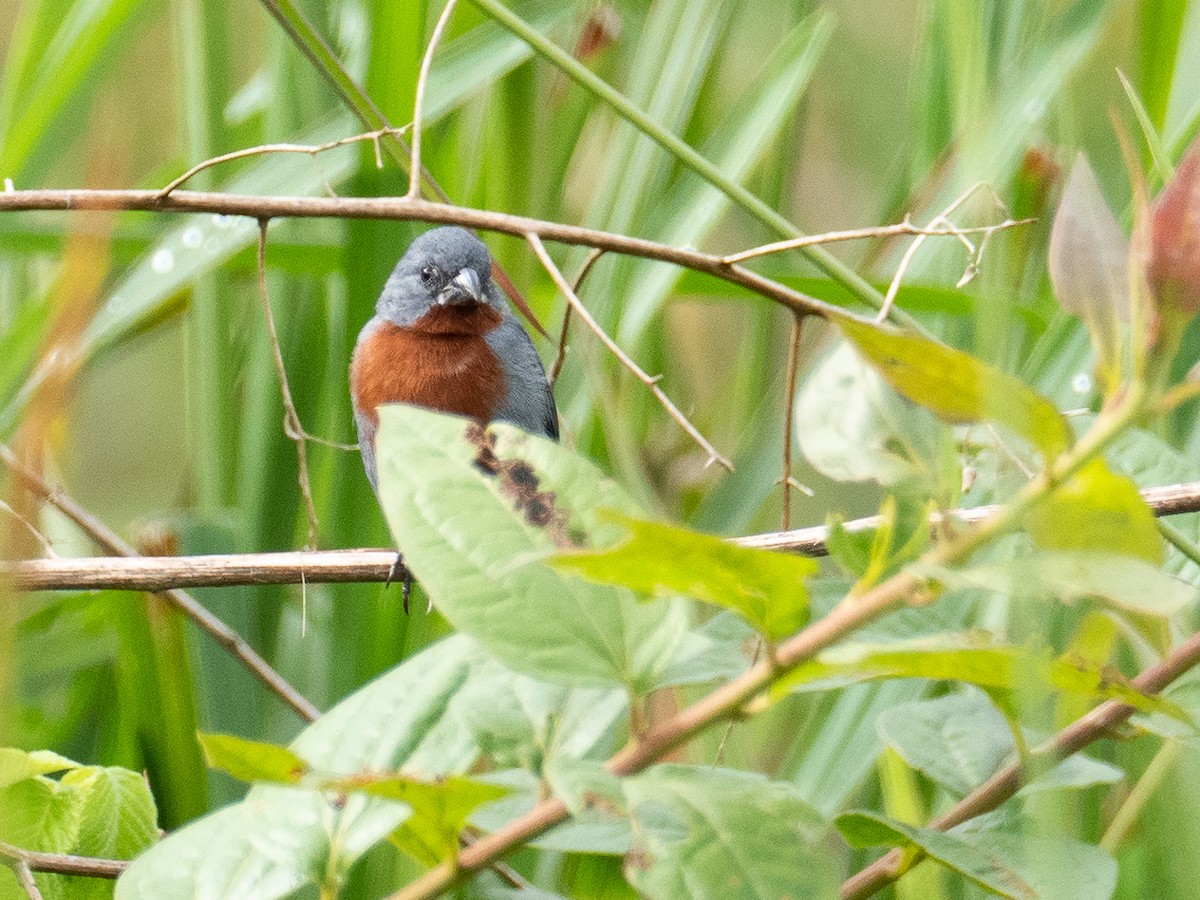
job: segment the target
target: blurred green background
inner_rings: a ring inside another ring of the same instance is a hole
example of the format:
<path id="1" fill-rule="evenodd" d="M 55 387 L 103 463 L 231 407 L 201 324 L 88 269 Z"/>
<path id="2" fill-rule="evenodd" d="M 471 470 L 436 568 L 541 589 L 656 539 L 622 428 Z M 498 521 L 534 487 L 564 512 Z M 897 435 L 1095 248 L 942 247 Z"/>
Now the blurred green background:
<path id="1" fill-rule="evenodd" d="M 1200 2 L 1059 0 L 914 0 L 574 2 L 523 0 L 509 7 L 807 233 L 930 218 L 977 181 L 990 185 L 1008 212 L 979 191 L 955 218 L 961 225 L 1037 216 L 1037 224 L 994 236 L 977 279 L 956 290 L 966 259 L 954 242 L 928 243 L 911 267 L 898 302 L 943 339 L 1022 375 L 1067 410 L 1091 404 L 1087 336 L 1053 304 L 1044 267 L 1049 212 L 1076 152 L 1087 152 L 1114 209 L 1128 209 L 1128 180 L 1110 115 L 1147 146 L 1115 68 L 1129 75 L 1154 133 L 1174 160 L 1200 126 Z M 250 552 L 301 547 L 307 530 L 254 280 L 254 222 L 207 215 L 11 213 L 0 214 L 0 435 L 135 543 L 170 539 L 180 552 Z M 262 4 L 244 0 L 0 0 L 0 176 L 17 187 L 160 187 L 201 159 L 266 142 L 320 143 L 367 130 Z M 651 509 L 711 533 L 732 534 L 778 529 L 789 315 L 766 301 L 658 263 L 603 257 L 580 291 L 590 310 L 736 466 L 732 475 L 715 468 L 642 387 L 577 326 L 557 394 L 566 441 L 603 466 Z M 435 59 L 428 94 L 423 162 L 455 203 L 594 227 L 725 253 L 779 238 L 468 2 L 460 3 Z M 239 794 L 239 787 L 205 771 L 193 735 L 197 728 L 280 741 L 296 733 L 295 717 L 227 658 L 152 600 L 108 593 L 20 596 L 0 627 L 7 672 L 0 744 L 53 748 L 74 758 L 148 770 L 167 829 Z M 354 338 L 417 224 L 309 219 L 273 223 L 267 252 L 270 292 L 298 413 L 308 432 L 332 441 L 354 441 L 345 374 Z M 322 708 L 446 631 L 437 615 L 400 615 L 398 591 L 374 585 L 309 586 L 303 614 L 299 589 L 270 587 L 196 592 Z M 440 3 L 347 0 L 297 4 L 392 125 L 410 122 L 417 68 Z M 744 764 L 795 778 L 842 777 L 848 792 L 871 771 L 873 757 L 838 754 L 900 692 L 805 701 L 800 719 L 774 715 L 743 730 L 728 751 Z M 186 187 L 245 193 L 369 196 L 403 194 L 409 181 L 392 158 L 378 171 L 369 144 L 321 154 L 256 156 L 201 173 Z M 323 548 L 388 546 L 387 533 L 355 454 L 313 443 L 308 448 Z M 815 493 L 794 498 L 794 525 L 874 511 L 878 488 L 830 481 L 798 458 L 793 474 Z M 495 255 L 555 335 L 564 306 L 527 246 L 514 238 L 484 235 Z M 1138 844 L 1127 896 L 1143 896 L 1138 872 L 1169 871 L 1157 896 L 1191 896 L 1196 856 Z M 848 290 L 791 252 L 755 266 L 824 299 L 853 304 Z M 890 277 L 906 244 L 882 240 L 835 245 L 833 252 L 881 287 Z M 1200 789 L 1183 767 L 1145 819 L 1187 833 Z M 1157 438 L 1180 452 L 1180 478 L 1199 441 L 1190 407 L 1161 428 Z M 34 511 L 60 554 L 90 553 L 88 541 L 55 515 Z M 804 330 L 800 380 L 809 379 L 828 349 L 828 335 L 815 323 Z M 585 252 L 550 246 L 570 278 Z M 38 553 L 8 521 L 8 553 Z M 1180 366 L 1197 358 L 1192 338 Z"/>

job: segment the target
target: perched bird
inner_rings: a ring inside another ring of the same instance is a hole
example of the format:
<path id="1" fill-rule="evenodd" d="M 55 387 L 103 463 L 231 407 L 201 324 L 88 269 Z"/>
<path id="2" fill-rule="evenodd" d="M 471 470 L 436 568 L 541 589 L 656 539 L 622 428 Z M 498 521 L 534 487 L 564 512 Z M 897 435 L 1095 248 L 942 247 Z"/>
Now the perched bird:
<path id="1" fill-rule="evenodd" d="M 423 234 L 411 244 L 387 280 L 373 315 L 360 332 L 350 366 L 350 390 L 364 467 L 373 489 L 378 493 L 375 443 L 380 404 L 406 403 L 470 417 L 481 422 L 503 420 L 550 439 L 558 439 L 557 413 L 546 375 L 533 344 L 490 277 L 492 262 L 487 247 L 468 231 L 457 227 L 438 227 Z M 405 611 L 411 583 L 405 580 Z"/>

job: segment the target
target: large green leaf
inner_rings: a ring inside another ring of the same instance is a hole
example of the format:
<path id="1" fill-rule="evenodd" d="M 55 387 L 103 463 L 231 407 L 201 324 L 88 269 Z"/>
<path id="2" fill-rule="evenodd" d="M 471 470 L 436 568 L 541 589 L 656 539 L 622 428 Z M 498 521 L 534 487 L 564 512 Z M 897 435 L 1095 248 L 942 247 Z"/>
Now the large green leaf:
<path id="1" fill-rule="evenodd" d="M 659 597 L 683 594 L 731 609 L 740 614 L 767 637 L 775 640 L 798 630 L 808 618 L 807 580 L 820 570 L 816 561 L 803 557 L 741 547 L 724 540 L 663 524 L 622 518 L 617 520 L 629 529 L 629 538 L 609 550 L 560 553 L 551 560 L 555 567 L 599 583 L 622 586 Z"/>
<path id="2" fill-rule="evenodd" d="M 989 421 L 1003 425 L 1032 443 L 1048 458 L 1052 458 L 1070 446 L 1070 433 L 1063 418 L 1053 406 L 1019 379 L 963 352 L 912 332 L 903 332 L 845 315 L 837 315 L 833 321 L 862 354 L 897 391 L 950 423 L 971 423 Z"/>
<path id="3" fill-rule="evenodd" d="M 1012 759 L 1015 750 L 1012 727 L 983 693 L 972 691 L 901 704 L 883 712 L 876 720 L 881 736 L 908 764 L 958 796 L 965 796 L 987 780 L 1004 764 Z M 1020 794 L 1025 795 L 1042 791 L 1114 783 L 1124 777 L 1124 772 L 1116 767 L 1078 754 L 1065 759 L 1049 771 L 1038 772 L 1036 778 L 1023 785 Z M 1029 735 L 1026 743 L 1035 745 L 1037 736 Z"/>
<path id="4" fill-rule="evenodd" d="M 508 666 L 538 677 L 578 685 L 625 685 L 642 692 L 649 689 L 672 655 L 685 629 L 685 609 L 677 602 L 641 605 L 631 591 L 592 584 L 554 571 L 543 560 L 550 553 L 565 546 L 613 543 L 621 528 L 600 515 L 602 508 L 636 516 L 639 512 L 612 481 L 604 478 L 591 464 L 557 444 L 502 425 L 486 431 L 459 418 L 399 405 L 381 408 L 377 446 L 381 500 L 389 525 L 407 563 L 439 609 L 455 627 L 474 636 Z"/>
<path id="5" fill-rule="evenodd" d="M 1100 900 L 1111 896 L 1116 884 L 1116 863 L 1099 848 L 1064 837 L 1041 837 L 1033 834 L 996 832 L 982 830 L 945 832 L 908 825 L 869 812 L 854 812 L 839 816 L 835 823 L 851 845 L 857 847 L 884 845 L 908 849 L 918 848 L 931 858 L 959 873 L 989 893 L 1014 900 Z"/>
<path id="6" fill-rule="evenodd" d="M 830 857 L 818 847 L 824 824 L 791 784 L 770 781 L 761 776 L 722 768 L 664 764 L 623 782 L 639 842 L 626 858 L 626 876 L 643 896 L 657 900 L 688 898 L 777 900 L 781 897 L 823 897 L 836 895 L 837 876 Z"/>
<path id="7" fill-rule="evenodd" d="M 1137 557 L 1155 564 L 1162 562 L 1163 545 L 1151 510 L 1130 479 L 1112 472 L 1103 459 L 1096 458 L 1090 461 L 1072 477 L 1038 502 L 1025 517 L 1024 526 L 1039 545 L 1054 550 L 1086 550 Z"/>
<path id="8" fill-rule="evenodd" d="M 1174 615 L 1197 598 L 1197 588 L 1137 558 L 1095 550 L 1085 551 L 1041 551 L 1002 562 L 959 569 L 924 567 L 919 569 L 923 576 L 933 578 L 947 588 L 962 589 L 977 588 L 1023 598 L 1054 598 L 1068 603 L 1087 598 L 1096 598 L 1120 608 L 1163 617 Z"/>

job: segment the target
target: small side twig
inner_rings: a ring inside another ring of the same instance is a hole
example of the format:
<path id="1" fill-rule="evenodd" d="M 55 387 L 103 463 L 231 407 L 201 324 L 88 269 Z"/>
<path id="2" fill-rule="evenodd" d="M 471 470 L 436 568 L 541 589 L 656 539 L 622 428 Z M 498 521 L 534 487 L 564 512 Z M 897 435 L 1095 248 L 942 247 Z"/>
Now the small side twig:
<path id="1" fill-rule="evenodd" d="M 21 889 L 30 900 L 42 900 L 42 895 L 23 851 L 17 847 L 6 844 L 0 842 L 0 862 L 12 871 Z"/>
<path id="2" fill-rule="evenodd" d="M 256 652 L 240 635 L 188 593 L 173 589 L 160 592 L 160 596 L 174 606 L 234 657 L 254 676 L 306 721 L 315 721 L 321 713 Z M 26 468 L 6 445 L 0 444 L 0 459 L 27 488 L 64 514 L 106 551 L 116 556 L 133 558 L 140 555 L 103 523 L 59 489 L 53 488 L 36 473 Z"/>
<path id="3" fill-rule="evenodd" d="M 968 263 L 956 287 L 961 288 L 974 278 L 982 262 L 983 254 L 992 234 L 1003 228 L 1026 223 L 1031 220 L 1012 221 L 1009 217 L 1002 223 L 970 229 L 959 228 L 948 218 L 972 196 L 980 190 L 989 190 L 997 207 L 1007 212 L 1000 198 L 983 182 L 971 186 L 952 202 L 940 213 L 934 217 L 925 229 L 918 229 L 916 237 L 904 253 L 890 284 L 875 321 L 884 322 L 891 310 L 904 276 L 915 255 L 930 234 L 936 232 L 939 225 L 945 226 L 943 233 L 956 237 L 964 246 L 968 254 Z M 977 246 L 966 235 L 980 232 L 983 236 Z"/>
<path id="4" fill-rule="evenodd" d="M 257 257 L 257 270 L 258 286 L 274 362 L 279 380 L 282 400 L 284 408 L 284 432 L 297 446 L 299 488 L 308 519 L 308 531 L 307 548 L 316 549 L 318 522 L 308 471 L 306 443 L 309 437 L 301 425 L 292 396 L 268 294 L 265 261 L 267 228 L 269 220 L 264 218 L 259 220 L 259 233 Z"/>
<path id="5" fill-rule="evenodd" d="M 23 516 L 5 501 L 0 500 L 0 512 L 4 512 L 27 531 L 36 541 L 42 545 L 46 557 L 54 558 L 58 556 L 50 540 L 39 530 L 35 524 Z"/>
<path id="6" fill-rule="evenodd" d="M 659 378 L 646 373 L 618 346 L 586 309 L 546 250 L 540 238 L 530 231 L 525 237 L 544 267 L 575 312 L 619 361 L 650 390 L 666 410 L 708 455 L 707 466 L 716 463 L 730 472 L 733 468 L 731 462 L 719 453 L 668 397 L 657 384 Z"/>
<path id="7" fill-rule="evenodd" d="M 18 864 L 26 873 L 39 872 L 99 878 L 116 879 L 128 865 L 126 861 L 29 850 L 0 841 L 0 861 L 9 864 Z M 33 893 L 26 888 L 30 897 L 38 897 L 35 884 Z"/>
<path id="8" fill-rule="evenodd" d="M 950 236 L 961 237 L 965 235 L 981 233 L 986 235 L 996 231 L 1033 223 L 1035 219 L 1006 220 L 991 225 L 960 228 L 950 223 L 945 228 L 916 226 L 906 217 L 904 221 L 890 225 L 847 230 L 832 231 L 821 234 L 774 242 L 723 256 L 722 262 L 730 265 L 763 256 L 789 250 L 823 244 L 883 237 L 910 235 L 923 237 L 940 236 Z"/>
<path id="9" fill-rule="evenodd" d="M 316 156 L 329 150 L 355 143 L 370 141 L 374 144 L 375 159 L 377 168 L 382 168 L 382 151 L 380 141 L 386 135 L 399 136 L 408 130 L 409 125 L 398 128 L 387 126 L 375 130 L 317 145 L 307 145 L 291 143 L 275 143 L 240 149 L 208 159 L 194 166 L 170 182 L 158 192 L 158 197 L 164 199 L 200 172 L 224 163 L 243 158 L 274 153 L 301 153 Z"/>
<path id="10" fill-rule="evenodd" d="M 415 90 L 414 111 L 412 126 L 410 184 L 407 194 L 408 199 L 419 197 L 421 186 L 421 155 L 422 119 L 425 91 L 434 53 L 456 4 L 457 0 L 448 0 L 436 24 L 424 54 L 420 68 Z"/>
<path id="11" fill-rule="evenodd" d="M 567 346 L 569 330 L 572 314 L 572 305 L 568 302 L 565 309 L 558 344 L 558 349 L 548 379 L 552 389 L 556 383 L 567 355 Z M 590 251 L 574 281 L 572 288 L 577 295 L 584 280 L 598 259 L 606 252 L 600 248 L 595 248 Z"/>

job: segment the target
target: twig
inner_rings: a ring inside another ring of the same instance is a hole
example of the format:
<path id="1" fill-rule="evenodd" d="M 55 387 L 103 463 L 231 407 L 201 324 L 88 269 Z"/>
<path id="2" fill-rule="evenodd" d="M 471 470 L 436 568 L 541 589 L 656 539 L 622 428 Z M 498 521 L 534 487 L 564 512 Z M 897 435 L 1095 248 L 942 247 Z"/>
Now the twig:
<path id="1" fill-rule="evenodd" d="M 332 149 L 351 144 L 369 140 L 374 144 L 376 166 L 382 169 L 382 161 L 380 139 L 386 135 L 402 135 L 410 126 L 396 128 L 387 126 L 382 128 L 353 136 L 330 141 L 319 145 L 307 145 L 291 143 L 273 143 L 237 150 L 208 159 L 194 166 L 170 182 L 157 193 L 159 197 L 166 198 L 176 189 L 200 172 L 223 163 L 252 156 L 274 153 L 302 153 L 314 156 Z"/>
<path id="2" fill-rule="evenodd" d="M 782 518 L 782 526 L 785 531 L 790 529 L 791 523 L 792 464 L 794 437 L 792 433 L 799 353 L 803 331 L 803 315 L 794 315 L 789 345 L 786 379 L 786 399 L 784 415 L 783 471 L 781 482 L 783 487 Z"/>
<path id="3" fill-rule="evenodd" d="M 173 587 L 220 587 L 275 584 L 321 583 L 384 582 L 396 558 L 394 549 L 303 551 L 202 556 L 61 558 L 0 562 L 0 578 L 9 578 L 18 591 L 112 589 L 156 592 Z M 812 527 L 732 538 L 733 544 L 817 556 L 825 555 L 826 527 Z M 1145 489 L 1141 493 L 1157 517 L 1200 511 L 1200 481 Z M 991 505 L 936 513 L 930 518 L 933 528 L 950 520 L 960 527 L 977 523 L 1000 510 L 998 506 Z M 849 521 L 842 526 L 852 534 L 879 526 L 878 515 Z"/>
<path id="4" fill-rule="evenodd" d="M 27 871 L 113 879 L 119 876 L 128 865 L 126 861 L 35 851 L 0 842 L 0 858 L 21 863 Z"/>
<path id="5" fill-rule="evenodd" d="M 658 386 L 659 377 L 647 375 L 607 334 L 586 309 L 547 252 L 539 237 L 531 231 L 525 237 L 544 267 L 575 312 L 619 361 L 652 392 L 666 410 L 708 455 L 706 466 L 715 463 L 730 471 L 733 467 L 729 460 L 719 453 Z"/>
<path id="6" fill-rule="evenodd" d="M 834 231 L 766 244 L 722 257 L 723 263 L 732 264 L 783 251 L 823 244 L 901 235 L 928 236 L 959 236 L 980 233 L 988 233 L 1017 226 L 1034 223 L 1036 219 L 1008 219 L 992 225 L 961 228 L 953 226 L 941 228 L 915 226 L 906 216 L 904 221 L 891 225 Z"/>
<path id="7" fill-rule="evenodd" d="M 549 374 L 549 384 L 553 388 L 557 381 L 567 354 L 567 344 L 572 311 L 572 305 L 568 302 L 565 307 L 562 325 L 558 345 L 558 349 Z M 572 289 L 577 295 L 584 280 L 598 259 L 602 256 L 605 251 L 598 248 L 590 251 L 574 281 Z"/>
<path id="8" fill-rule="evenodd" d="M 931 220 L 924 233 L 919 233 L 904 253 L 886 293 L 883 304 L 876 317 L 876 322 L 884 322 L 891 310 L 905 273 L 916 253 L 932 229 L 940 223 L 945 223 L 946 233 L 956 236 L 964 245 L 968 254 L 968 264 L 956 287 L 960 288 L 973 278 L 981 262 L 983 253 L 991 234 L 1000 228 L 1018 224 L 1009 219 L 999 225 L 985 226 L 978 229 L 984 235 L 977 248 L 966 236 L 974 230 L 958 228 L 948 217 L 980 189 L 992 190 L 985 184 L 981 182 L 971 186 Z M 1005 208 L 993 191 L 993 198 L 999 207 Z"/>
<path id="9" fill-rule="evenodd" d="M 434 53 L 456 4 L 457 0 L 448 0 L 436 24 L 422 60 L 415 89 L 414 110 L 412 126 L 410 184 L 406 197 L 413 199 L 420 195 L 421 180 L 420 174 L 422 169 L 421 156 L 422 120 L 425 90 Z"/>
<path id="10" fill-rule="evenodd" d="M 11 870 L 19 885 L 29 900 L 42 900 L 42 895 L 29 865 L 20 848 L 6 844 L 0 844 L 0 863 L 6 866 Z"/>
<path id="11" fill-rule="evenodd" d="M 297 475 L 300 493 L 305 507 L 308 523 L 307 548 L 316 549 L 318 522 L 308 471 L 306 442 L 308 437 L 300 421 L 292 396 L 268 294 L 265 263 L 266 241 L 268 218 L 259 219 L 259 233 L 257 253 L 257 277 L 260 296 L 272 351 L 273 359 L 279 381 L 283 406 L 285 411 L 283 425 L 285 434 L 296 443 L 298 467 Z"/>
<path id="12" fill-rule="evenodd" d="M 1049 740 L 1030 752 L 1024 769 L 1041 770 L 1081 750 L 1130 718 L 1136 710 L 1131 706 L 1109 700 L 1077 719 Z M 1012 797 L 1021 788 L 1023 767 L 1011 763 L 999 771 L 945 814 L 933 822 L 930 827 L 946 830 L 995 809 Z M 919 851 L 915 859 L 894 849 L 843 883 L 841 893 L 842 900 L 863 900 L 889 885 L 920 858 Z M 1159 663 L 1146 669 L 1131 681 L 1132 687 L 1145 694 L 1156 694 L 1200 662 L 1200 634 L 1194 634 Z"/>
<path id="13" fill-rule="evenodd" d="M 37 540 L 42 546 L 46 556 L 53 558 L 58 556 L 50 540 L 38 529 L 36 525 L 23 516 L 14 509 L 6 502 L 0 499 L 0 511 L 7 514 Z"/>
<path id="14" fill-rule="evenodd" d="M 160 595 L 179 610 L 235 658 L 254 676 L 305 720 L 313 721 L 319 717 L 319 711 L 277 672 L 237 633 L 188 593 L 176 589 L 163 591 Z M 68 517 L 100 546 L 113 555 L 135 559 L 138 553 L 103 523 L 59 489 L 52 488 L 37 474 L 24 467 L 7 446 L 0 444 L 0 459 L 25 486 Z"/>

